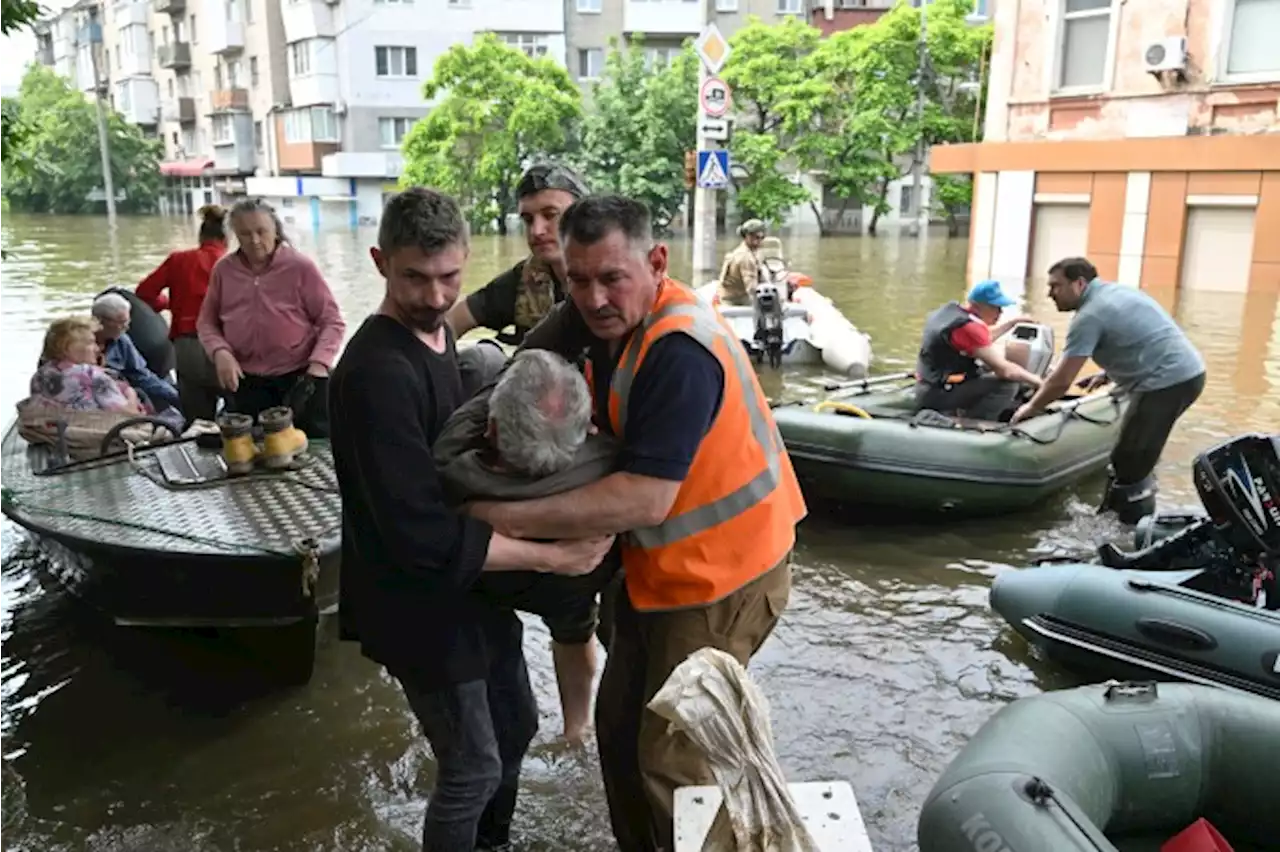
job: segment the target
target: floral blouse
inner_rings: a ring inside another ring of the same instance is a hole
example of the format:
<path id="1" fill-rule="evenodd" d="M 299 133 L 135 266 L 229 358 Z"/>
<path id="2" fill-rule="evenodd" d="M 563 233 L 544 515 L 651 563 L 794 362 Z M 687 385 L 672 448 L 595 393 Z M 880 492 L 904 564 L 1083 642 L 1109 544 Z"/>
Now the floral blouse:
<path id="1" fill-rule="evenodd" d="M 30 395 L 46 404 L 76 410 L 97 410 L 129 413 L 142 411 L 143 405 L 126 382 L 117 379 L 107 370 L 96 365 L 61 361 L 49 361 L 40 365 L 30 383 Z"/>

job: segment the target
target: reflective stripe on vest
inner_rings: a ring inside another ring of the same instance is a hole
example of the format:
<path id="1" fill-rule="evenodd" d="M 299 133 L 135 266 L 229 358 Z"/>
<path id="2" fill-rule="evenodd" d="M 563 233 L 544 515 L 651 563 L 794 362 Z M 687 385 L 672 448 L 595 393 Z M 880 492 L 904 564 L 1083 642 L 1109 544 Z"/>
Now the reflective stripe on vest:
<path id="1" fill-rule="evenodd" d="M 745 512 L 769 496 L 778 487 L 782 438 L 754 392 L 754 370 L 745 351 L 737 339 L 708 308 L 699 303 L 667 305 L 645 319 L 639 334 L 634 335 L 616 369 L 611 383 L 618 399 L 617 431 L 620 436 L 625 428 L 629 397 L 647 331 L 664 318 L 689 316 L 693 323 L 666 333 L 684 333 L 694 338 L 714 355 L 717 338 L 725 345 L 741 385 L 752 434 L 764 454 L 766 467 L 744 485 L 713 502 L 666 519 L 659 524 L 630 531 L 630 539 L 638 548 L 653 549 L 672 544 L 712 528 Z M 650 347 L 661 336 L 649 342 Z"/>

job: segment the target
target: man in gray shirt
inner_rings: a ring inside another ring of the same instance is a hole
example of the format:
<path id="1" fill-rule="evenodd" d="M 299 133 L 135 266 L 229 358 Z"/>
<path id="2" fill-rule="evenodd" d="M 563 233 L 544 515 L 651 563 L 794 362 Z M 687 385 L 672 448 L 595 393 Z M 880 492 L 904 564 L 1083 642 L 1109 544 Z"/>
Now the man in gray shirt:
<path id="1" fill-rule="evenodd" d="M 1085 258 L 1067 258 L 1053 265 L 1049 271 L 1049 295 L 1060 311 L 1076 311 L 1059 364 L 1037 392 L 1011 419 L 1014 423 L 1035 415 L 1066 393 L 1085 362 L 1091 358 L 1106 372 L 1083 382 L 1092 390 L 1108 379 L 1131 396 L 1121 434 L 1111 456 L 1112 483 L 1102 509 L 1116 509 L 1124 522 L 1134 522 L 1154 508 L 1154 486 L 1149 479 L 1177 419 L 1192 405 L 1204 389 L 1205 365 L 1202 357 L 1168 313 L 1148 294 L 1138 289 L 1099 281 L 1096 268 Z"/>

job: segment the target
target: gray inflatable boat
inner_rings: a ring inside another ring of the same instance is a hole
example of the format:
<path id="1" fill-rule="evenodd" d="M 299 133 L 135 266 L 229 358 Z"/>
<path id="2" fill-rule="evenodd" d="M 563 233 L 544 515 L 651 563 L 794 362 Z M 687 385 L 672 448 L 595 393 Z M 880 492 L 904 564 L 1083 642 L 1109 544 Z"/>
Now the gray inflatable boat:
<path id="1" fill-rule="evenodd" d="M 1003 708 L 978 731 L 933 787 L 921 811 L 918 827 L 919 852 L 1157 852 L 1163 844 L 1203 816 L 1215 826 L 1236 852 L 1259 852 L 1280 848 L 1280 811 L 1276 797 L 1276 767 L 1280 765 L 1280 702 L 1197 684 L 1112 683 L 1026 697 Z"/>

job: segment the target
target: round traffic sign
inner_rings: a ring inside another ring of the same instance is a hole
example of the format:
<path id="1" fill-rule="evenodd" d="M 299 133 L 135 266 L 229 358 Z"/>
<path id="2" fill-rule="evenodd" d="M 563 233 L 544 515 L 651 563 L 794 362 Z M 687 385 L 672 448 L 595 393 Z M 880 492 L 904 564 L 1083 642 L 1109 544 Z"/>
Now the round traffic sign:
<path id="1" fill-rule="evenodd" d="M 721 79 L 713 76 L 705 80 L 700 89 L 699 99 L 702 112 L 707 116 L 716 118 L 725 116 L 729 111 L 732 101 L 731 91 L 728 85 Z"/>

